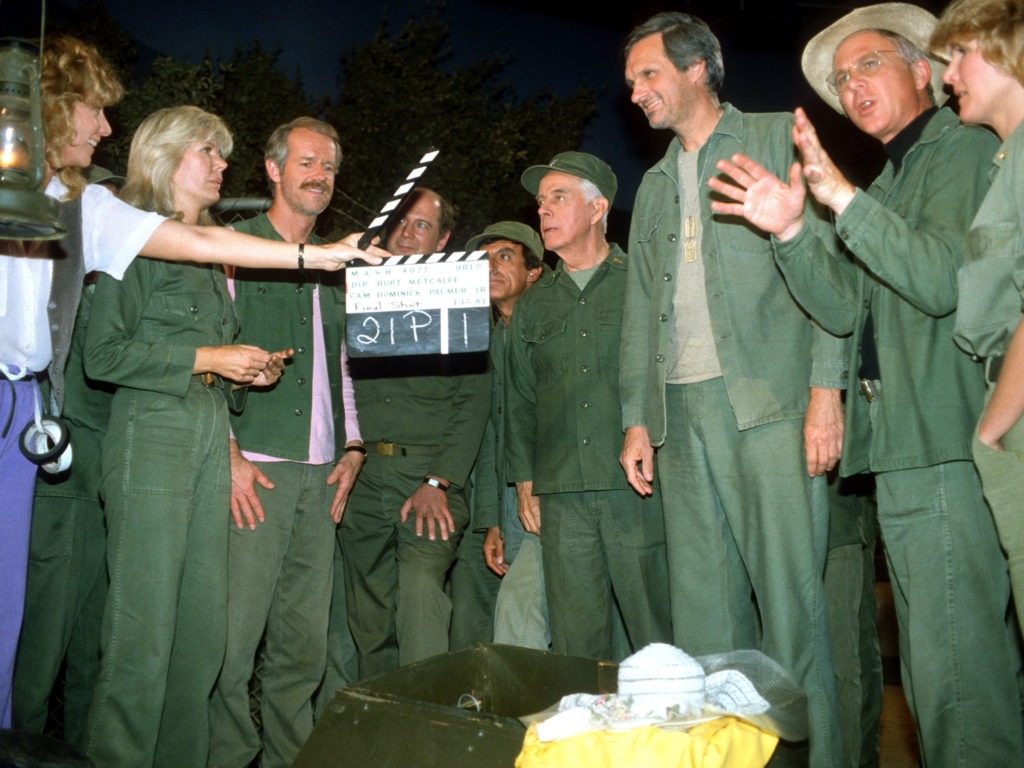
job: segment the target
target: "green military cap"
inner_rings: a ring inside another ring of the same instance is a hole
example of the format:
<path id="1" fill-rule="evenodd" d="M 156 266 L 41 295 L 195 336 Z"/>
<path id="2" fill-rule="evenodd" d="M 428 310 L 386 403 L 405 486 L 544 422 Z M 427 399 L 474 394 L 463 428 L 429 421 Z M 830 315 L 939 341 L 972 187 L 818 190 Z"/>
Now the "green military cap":
<path id="1" fill-rule="evenodd" d="M 521 177 L 521 182 L 525 189 L 536 196 L 542 178 L 550 171 L 558 171 L 579 177 L 592 182 L 609 202 L 609 207 L 613 204 L 618 185 L 615 173 L 607 163 L 595 156 L 588 153 L 572 151 L 558 153 L 547 165 L 537 165 L 526 168 Z"/>
<path id="2" fill-rule="evenodd" d="M 490 225 L 481 233 L 471 238 L 466 244 L 465 251 L 473 251 L 478 249 L 482 243 L 494 240 L 505 239 L 519 243 L 539 260 L 543 260 L 544 250 L 540 236 L 531 226 L 515 221 L 500 221 Z"/>

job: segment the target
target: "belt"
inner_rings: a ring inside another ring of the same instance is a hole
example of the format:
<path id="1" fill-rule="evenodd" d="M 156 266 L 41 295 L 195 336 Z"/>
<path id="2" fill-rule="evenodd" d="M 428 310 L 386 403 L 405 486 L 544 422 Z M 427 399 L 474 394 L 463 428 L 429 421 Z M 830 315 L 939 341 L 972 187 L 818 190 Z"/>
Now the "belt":
<path id="1" fill-rule="evenodd" d="M 1004 361 L 1004 356 L 1000 355 L 986 358 L 984 363 L 985 379 L 986 383 L 991 384 L 995 384 L 998 380 Z"/>
<path id="2" fill-rule="evenodd" d="M 388 441 L 380 441 L 378 442 L 371 442 L 366 444 L 367 450 L 383 456 L 423 456 L 436 454 L 438 450 L 438 446 L 432 445 L 409 445 L 399 444 Z"/>
<path id="3" fill-rule="evenodd" d="M 209 388 L 220 387 L 223 380 L 219 375 L 209 372 L 204 372 L 206 373 L 192 375 L 193 380 Z"/>
<path id="4" fill-rule="evenodd" d="M 881 382 L 877 379 L 869 379 L 863 378 L 859 380 L 860 386 L 860 391 L 864 398 L 870 403 L 879 398 L 881 394 Z"/>

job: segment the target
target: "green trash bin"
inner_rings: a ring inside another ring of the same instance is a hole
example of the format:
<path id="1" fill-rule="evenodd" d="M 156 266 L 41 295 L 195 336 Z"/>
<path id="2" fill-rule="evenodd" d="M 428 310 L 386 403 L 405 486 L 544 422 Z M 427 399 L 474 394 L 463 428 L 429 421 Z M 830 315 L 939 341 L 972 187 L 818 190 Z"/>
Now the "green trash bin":
<path id="1" fill-rule="evenodd" d="M 481 644 L 408 665 L 383 675 L 356 682 L 336 692 L 294 764 L 294 768 L 433 768 L 511 768 L 520 750 L 526 728 L 517 718 L 547 709 L 569 693 L 614 693 L 617 686 L 617 664 L 498 644 Z"/>

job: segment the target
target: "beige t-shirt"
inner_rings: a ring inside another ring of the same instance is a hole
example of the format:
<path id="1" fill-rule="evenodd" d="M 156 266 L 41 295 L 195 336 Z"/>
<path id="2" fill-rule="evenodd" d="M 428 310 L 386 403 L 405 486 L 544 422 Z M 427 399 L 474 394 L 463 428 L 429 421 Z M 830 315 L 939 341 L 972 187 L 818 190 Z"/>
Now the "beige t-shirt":
<path id="1" fill-rule="evenodd" d="M 679 240 L 680 245 L 673 303 L 673 322 L 670 366 L 666 379 L 667 383 L 682 384 L 708 380 L 721 376 L 721 369 L 714 340 L 706 293 L 705 270 L 702 254 L 702 228 L 699 197 L 703 178 L 698 166 L 699 149 L 690 152 L 680 151 L 678 158 L 678 177 L 680 181 L 680 213 L 682 225 Z"/>

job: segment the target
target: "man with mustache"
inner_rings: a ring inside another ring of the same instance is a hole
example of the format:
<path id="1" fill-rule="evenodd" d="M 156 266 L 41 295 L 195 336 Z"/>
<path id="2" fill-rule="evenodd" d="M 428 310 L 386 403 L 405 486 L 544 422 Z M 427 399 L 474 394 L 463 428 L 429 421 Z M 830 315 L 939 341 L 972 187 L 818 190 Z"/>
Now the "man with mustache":
<path id="1" fill-rule="evenodd" d="M 344 349 L 345 299 L 340 275 L 307 270 L 260 270 L 237 268 L 232 285 L 243 338 L 265 339 L 295 351 L 284 377 L 274 387 L 249 393 L 243 415 L 233 418 L 231 449 L 232 482 L 227 647 L 223 668 L 211 701 L 211 766 L 248 766 L 262 749 L 262 766 L 290 766 L 313 727 L 313 696 L 324 675 L 333 578 L 335 529 L 345 509 L 348 494 L 365 460 Z M 330 202 L 342 151 L 334 127 L 309 117 L 300 117 L 274 130 L 265 149 L 265 165 L 274 195 L 269 211 L 235 226 L 238 230 L 268 239 L 302 243 L 322 242 L 312 233 L 317 218 Z M 265 631 L 266 643 L 260 667 L 262 742 L 250 712 L 249 690 L 257 649 Z"/>
<path id="2" fill-rule="evenodd" d="M 762 167 L 759 156 L 735 156 L 717 164 L 731 179 L 712 185 L 729 200 L 711 205 L 717 213 L 740 215 L 773 236 L 776 262 L 801 305 L 832 332 L 851 335 L 842 474 L 874 473 L 877 491 L 877 515 L 887 557 L 899 630 L 902 680 L 918 731 L 923 766 L 1021 765 L 1024 758 L 1018 689 L 1019 649 L 1005 621 L 1010 595 L 1007 565 L 972 462 L 971 439 L 984 400 L 984 371 L 952 343 L 958 296 L 957 275 L 971 221 L 989 186 L 988 175 L 999 140 L 977 127 L 962 125 L 944 102 L 940 64 L 925 53 L 936 20 L 927 10 L 907 3 L 881 3 L 850 12 L 811 39 L 803 52 L 802 67 L 808 82 L 833 109 L 844 112 L 858 129 L 881 143 L 888 162 L 867 189 L 856 188 L 830 159 L 803 110 L 797 110 L 794 138 L 803 160 L 780 173 Z M 801 211 L 808 192 L 832 213 L 838 238 L 807 228 Z"/>

